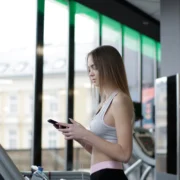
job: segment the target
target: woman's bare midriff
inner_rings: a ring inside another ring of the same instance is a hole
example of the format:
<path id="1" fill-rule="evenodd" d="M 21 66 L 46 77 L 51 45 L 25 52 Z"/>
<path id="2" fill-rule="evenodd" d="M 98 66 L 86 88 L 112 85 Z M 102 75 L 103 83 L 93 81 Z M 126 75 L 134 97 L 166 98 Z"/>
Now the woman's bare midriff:
<path id="1" fill-rule="evenodd" d="M 105 161 L 115 161 L 109 157 L 101 152 L 97 149 L 94 147 L 93 146 L 92 152 L 91 161 L 91 165 L 97 164 L 97 163 Z"/>

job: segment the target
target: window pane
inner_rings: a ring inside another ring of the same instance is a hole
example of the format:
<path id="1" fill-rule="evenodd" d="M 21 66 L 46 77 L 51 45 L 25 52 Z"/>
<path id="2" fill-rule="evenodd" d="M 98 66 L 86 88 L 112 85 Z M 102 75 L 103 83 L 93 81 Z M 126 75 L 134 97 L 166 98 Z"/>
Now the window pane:
<path id="1" fill-rule="evenodd" d="M 154 97 L 154 87 L 155 71 L 156 53 L 156 44 L 154 40 L 149 38 L 145 36 L 142 36 L 142 114 L 144 118 L 143 119 L 143 127 L 148 128 L 150 128 L 154 126 L 153 123 L 153 115 Z"/>
<path id="2" fill-rule="evenodd" d="M 17 134 L 16 130 L 10 130 L 9 133 L 9 139 L 8 137 L 9 141 L 9 148 L 12 149 L 17 149 Z"/>
<path id="3" fill-rule="evenodd" d="M 64 156 L 64 152 L 65 144 L 64 137 L 59 131 L 54 128 L 55 127 L 46 121 L 49 119 L 53 119 L 57 121 L 64 122 L 66 121 L 66 78 L 65 74 L 68 55 L 68 10 L 66 2 L 67 1 L 45 0 L 45 6 L 44 29 L 44 64 L 43 71 L 44 69 L 43 92 L 43 126 L 42 143 L 43 153 L 42 157 L 43 165 L 44 169 L 57 170 L 64 170 L 65 161 Z M 51 161 L 48 159 L 51 158 Z"/>
<path id="4" fill-rule="evenodd" d="M 57 141 L 57 137 L 55 136 L 57 136 L 57 132 L 53 130 L 54 131 L 49 131 L 48 137 L 48 141 L 49 145 L 48 143 L 49 148 L 53 148 L 51 149 L 56 148 Z"/>
<path id="5" fill-rule="evenodd" d="M 14 162 L 21 171 L 29 169 L 30 165 L 30 146 L 27 146 L 27 141 L 28 137 L 27 132 L 32 130 L 32 112 L 28 114 L 26 112 L 26 107 L 27 105 L 25 100 L 27 96 L 26 92 L 33 94 L 34 90 L 32 85 L 33 83 L 33 77 L 35 57 L 36 19 L 36 0 L 7 0 L 5 1 L 0 1 L 0 21 L 1 23 L 0 40 L 0 98 L 1 96 L 0 103 L 1 108 L 0 113 L 0 141 L 3 147 L 7 149 L 8 153 Z"/>
<path id="6" fill-rule="evenodd" d="M 120 23 L 116 22 L 116 21 L 105 16 L 101 16 L 102 20 L 102 45 L 110 45 L 114 47 L 118 50 L 119 50 L 120 54 L 122 51 L 122 39 L 121 34 L 122 34 L 121 30 L 121 26 Z"/>
<path id="7" fill-rule="evenodd" d="M 139 74 L 140 70 L 139 62 L 140 58 L 140 37 L 139 33 L 125 26 L 123 27 L 124 31 L 124 61 L 127 75 L 128 83 L 130 91 L 131 96 L 133 101 L 140 102 L 139 88 L 140 88 Z"/>
<path id="8" fill-rule="evenodd" d="M 93 112 L 93 107 L 96 108 L 92 101 L 91 94 L 91 88 L 90 90 L 91 85 L 89 79 L 87 75 L 87 68 L 86 59 L 87 53 L 93 49 L 93 48 L 97 47 L 99 43 L 98 40 L 99 40 L 98 35 L 98 13 L 77 3 L 76 3 L 75 26 L 75 90 L 74 95 L 75 93 L 74 108 L 74 119 L 76 120 L 87 128 L 88 128 L 89 124 L 90 119 L 91 120 Z M 90 167 L 90 157 L 87 152 L 83 149 L 81 147 L 78 143 L 74 142 L 74 151 L 75 155 L 74 162 L 74 169 L 89 169 Z"/>
<path id="9" fill-rule="evenodd" d="M 9 115 L 13 115 L 18 113 L 18 99 L 17 95 L 9 95 L 8 100 L 7 106 L 8 108 L 8 113 Z"/>

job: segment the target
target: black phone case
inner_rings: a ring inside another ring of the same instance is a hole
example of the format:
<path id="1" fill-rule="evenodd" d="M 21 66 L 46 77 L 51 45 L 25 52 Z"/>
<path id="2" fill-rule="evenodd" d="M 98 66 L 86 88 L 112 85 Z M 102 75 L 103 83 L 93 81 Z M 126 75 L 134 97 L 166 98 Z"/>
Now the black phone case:
<path id="1" fill-rule="evenodd" d="M 65 129 L 67 127 L 64 126 L 60 126 L 55 123 L 59 123 L 57 121 L 50 119 L 49 118 L 48 122 L 54 125 L 57 129 L 62 129 L 60 128 Z"/>

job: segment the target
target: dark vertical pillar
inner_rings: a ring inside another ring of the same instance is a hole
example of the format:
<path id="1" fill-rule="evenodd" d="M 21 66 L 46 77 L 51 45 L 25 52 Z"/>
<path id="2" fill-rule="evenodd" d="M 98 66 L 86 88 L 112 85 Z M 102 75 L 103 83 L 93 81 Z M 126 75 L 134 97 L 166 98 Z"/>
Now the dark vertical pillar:
<path id="1" fill-rule="evenodd" d="M 122 29 L 121 27 L 122 33 L 122 51 L 121 49 L 122 53 L 121 53 L 123 61 L 124 61 L 124 37 L 125 39 L 124 34 L 124 27 L 125 26 L 121 25 Z"/>
<path id="2" fill-rule="evenodd" d="M 99 46 L 103 45 L 102 44 L 102 16 L 99 12 Z"/>
<path id="3" fill-rule="evenodd" d="M 143 81 L 142 77 L 143 71 L 143 62 L 142 58 L 143 60 L 142 53 L 142 37 L 140 34 L 140 55 L 139 60 L 140 64 L 139 62 L 139 68 L 140 72 L 139 73 L 140 77 L 139 81 L 140 79 L 140 87 L 139 91 L 141 106 L 141 110 L 143 106 L 142 105 L 143 101 L 142 103 L 142 95 Z M 142 128 L 143 124 L 143 117 L 140 122 L 140 125 Z"/>
<path id="4" fill-rule="evenodd" d="M 73 1 L 74 0 L 69 0 L 69 39 L 69 53 L 67 69 L 67 89 L 68 93 L 67 100 L 67 123 L 70 123 L 69 118 L 73 118 L 74 116 L 74 112 L 73 114 L 74 108 L 74 66 L 75 42 L 75 5 Z M 68 171 L 73 170 L 73 142 L 72 140 L 68 140 L 66 144 L 66 150 L 65 154 L 66 160 L 65 171 L 66 169 Z"/>
<path id="5" fill-rule="evenodd" d="M 43 77 L 43 48 L 44 28 L 44 10 L 45 0 L 37 0 L 37 19 L 36 46 L 36 56 L 35 63 L 34 82 L 34 109 L 33 128 L 33 134 L 32 147 L 31 164 L 37 165 L 41 165 L 42 157 L 41 147 L 42 135 L 42 97 Z"/>
<path id="6" fill-rule="evenodd" d="M 177 174 L 177 135 L 177 94 L 179 94 L 175 91 L 177 91 L 177 85 L 176 76 L 171 76 L 173 77 L 169 77 L 167 81 L 168 86 L 167 87 L 167 103 L 168 101 L 167 108 L 167 150 L 166 169 L 167 173 L 172 174 Z"/>
<path id="7" fill-rule="evenodd" d="M 102 46 L 102 39 L 103 35 L 102 28 L 103 24 L 102 23 L 102 16 L 99 12 L 99 23 L 98 21 L 99 25 L 99 46 Z M 98 103 L 102 102 L 101 101 L 101 97 L 99 93 L 98 99 Z"/>
<path id="8" fill-rule="evenodd" d="M 158 70 L 158 46 L 156 42 L 156 62 L 154 64 L 154 79 L 158 78 L 159 77 Z"/>

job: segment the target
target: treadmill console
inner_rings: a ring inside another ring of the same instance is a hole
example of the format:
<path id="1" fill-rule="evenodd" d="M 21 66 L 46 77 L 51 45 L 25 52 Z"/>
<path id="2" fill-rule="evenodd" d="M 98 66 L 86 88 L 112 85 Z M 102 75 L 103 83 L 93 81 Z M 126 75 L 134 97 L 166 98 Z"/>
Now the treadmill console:
<path id="1" fill-rule="evenodd" d="M 134 134 L 133 134 L 136 141 L 142 150 L 146 155 L 151 157 L 154 158 L 155 147 L 154 138 L 152 134 L 146 129 L 140 128 L 135 128 L 134 130 Z"/>

